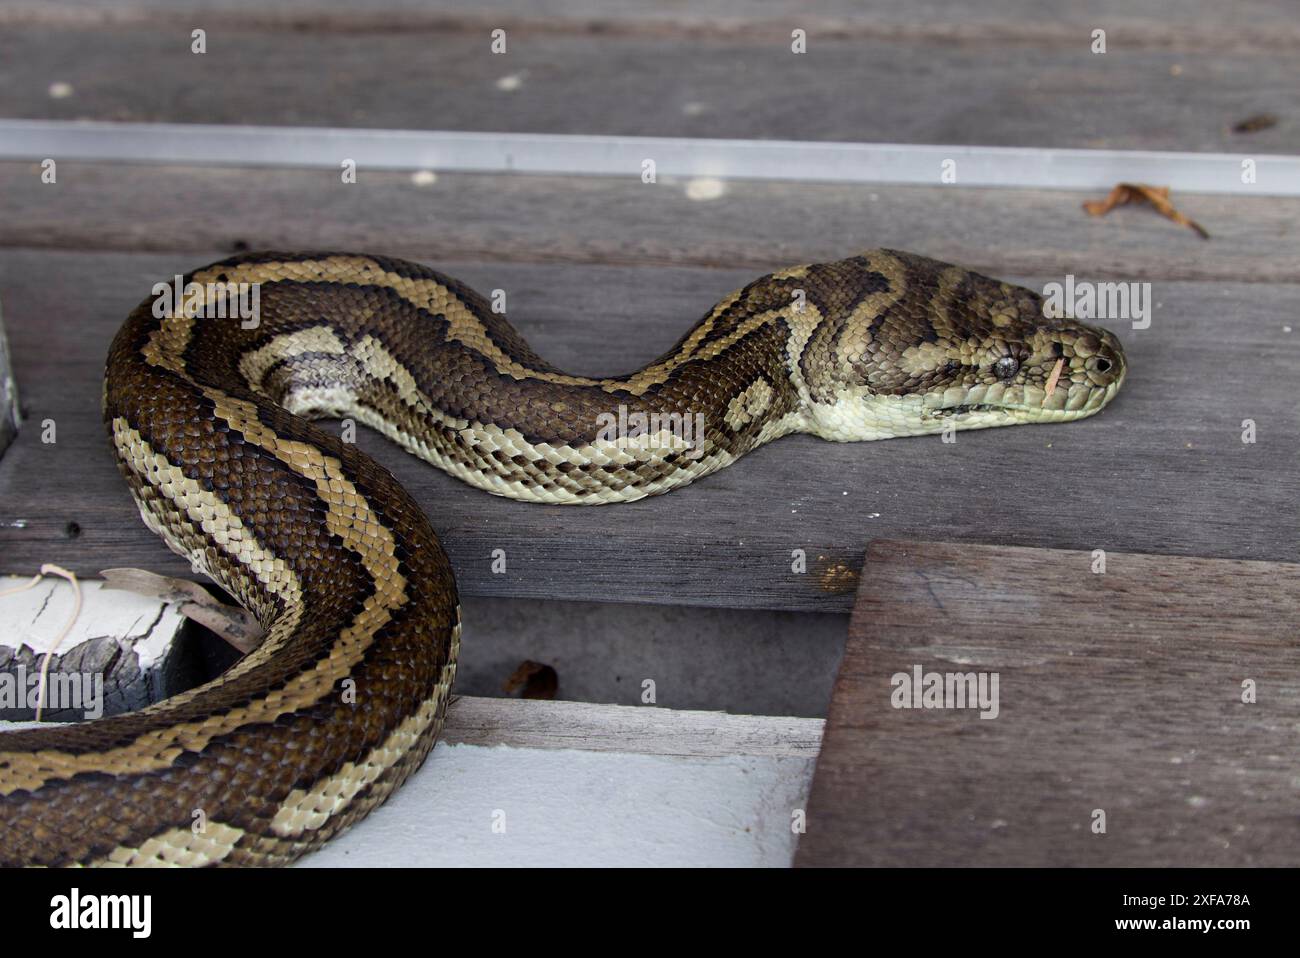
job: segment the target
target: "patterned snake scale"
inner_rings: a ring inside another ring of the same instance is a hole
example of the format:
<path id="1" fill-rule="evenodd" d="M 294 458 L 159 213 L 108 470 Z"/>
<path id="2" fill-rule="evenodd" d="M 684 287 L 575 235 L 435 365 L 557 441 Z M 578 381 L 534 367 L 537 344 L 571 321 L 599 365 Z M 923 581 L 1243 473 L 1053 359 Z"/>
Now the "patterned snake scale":
<path id="1" fill-rule="evenodd" d="M 11 732 L 0 738 L 0 864 L 287 864 L 365 816 L 420 766 L 441 729 L 456 665 L 461 621 L 453 572 L 422 510 L 384 468 L 308 419 L 347 416 L 371 426 L 450 474 L 495 494 L 558 505 L 624 502 L 670 491 L 726 466 L 761 444 L 796 431 L 842 442 L 1081 418 L 1100 411 L 1120 389 L 1126 369 L 1122 347 L 1109 331 L 1046 317 L 1038 294 L 912 254 L 877 249 L 836 263 L 795 267 L 763 277 L 723 299 L 666 354 L 633 374 L 604 380 L 567 375 L 543 361 L 482 296 L 453 279 L 407 261 L 353 254 L 255 253 L 225 260 L 184 277 L 195 284 L 257 284 L 261 303 L 255 328 L 213 312 L 223 287 L 213 286 L 204 303 L 157 315 L 155 296 L 131 313 L 110 347 L 103 410 L 119 464 L 147 525 L 254 613 L 268 633 L 262 644 L 216 680 L 141 711 L 81 724 Z M 692 450 L 675 441 L 620 442 L 600 429 L 621 406 L 630 414 L 703 416 L 704 431 Z"/>

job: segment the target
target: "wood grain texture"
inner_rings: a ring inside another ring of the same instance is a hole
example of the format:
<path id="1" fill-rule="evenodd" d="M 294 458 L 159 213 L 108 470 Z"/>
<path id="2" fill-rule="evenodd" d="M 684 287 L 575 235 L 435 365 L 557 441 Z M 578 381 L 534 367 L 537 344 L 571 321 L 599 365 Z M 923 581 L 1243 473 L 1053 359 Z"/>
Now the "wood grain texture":
<path id="1" fill-rule="evenodd" d="M 621 33 L 555 32 L 524 23 L 509 30 L 506 54 L 491 53 L 488 22 L 482 15 L 464 29 L 270 30 L 195 15 L 187 22 L 110 24 L 12 23 L 0 35 L 0 62 L 6 63 L 6 82 L 0 89 L 0 115 L 10 117 L 704 137 L 1287 153 L 1300 152 L 1300 109 L 1293 94 L 1300 76 L 1294 47 L 1202 45 L 1196 50 L 1127 44 L 1120 22 L 1103 55 L 1090 52 L 1092 26 L 1082 24 L 1048 42 L 1032 34 L 954 43 L 951 37 L 810 34 L 806 53 L 791 52 L 791 26 L 806 29 L 792 13 L 782 29 L 749 38 L 703 29 L 668 37 Z M 1249 136 L 1231 132 L 1235 123 L 1263 111 L 1279 116 L 1278 125 Z M 207 28 L 207 53 L 191 53 L 190 29 Z M 69 84 L 71 94 L 55 99 L 47 93 L 53 83 Z"/>
<path id="2" fill-rule="evenodd" d="M 1299 566 L 1108 553 L 1105 574 L 1094 574 L 1090 553 L 877 540 L 871 544 L 810 798 L 808 826 L 796 856 L 798 865 L 1167 866 L 1295 865 L 1300 856 L 1294 814 L 1297 725 L 1300 721 Z M 983 721 L 975 710 L 900 710 L 891 706 L 891 676 L 919 665 L 926 671 L 998 673 L 1000 709 L 997 719 Z M 1255 682 L 1258 702 L 1243 704 L 1243 682 Z M 1106 812 L 1106 834 L 1092 832 L 1095 809 Z"/>
<path id="3" fill-rule="evenodd" d="M 441 174 L 431 186 L 416 186 L 408 174 L 360 171 L 357 184 L 344 185 L 333 171 L 258 170 L 61 163 L 55 185 L 42 184 L 38 164 L 0 163 L 0 193 L 5 196 L 5 216 L 0 218 L 0 246 L 185 253 L 189 259 L 217 250 L 332 248 L 381 250 L 423 261 L 539 262 L 746 267 L 760 273 L 795 262 L 835 260 L 860 249 L 882 247 L 915 250 L 997 275 L 1072 273 L 1099 279 L 1190 279 L 1295 282 L 1300 253 L 1300 199 L 1175 195 L 1178 206 L 1212 233 L 1209 243 L 1148 209 L 1128 207 L 1094 219 L 1080 209 L 1087 193 L 891 186 L 730 182 L 719 199 L 690 200 L 683 181 L 664 178 L 654 185 L 614 178 Z"/>
<path id="4" fill-rule="evenodd" d="M 1079 0 L 1048 10 L 1040 0 L 1002 0 L 974 5 L 964 0 L 916 0 L 903 5 L 883 0 L 713 0 L 708 5 L 666 4 L 650 0 L 444 0 L 378 0 L 360 6 L 352 0 L 281 0 L 272 6 L 256 0 L 10 0 L 0 11 L 0 23 L 191 25 L 200 16 L 205 23 L 297 31 L 450 31 L 499 27 L 543 32 L 675 36 L 706 32 L 730 36 L 786 36 L 795 23 L 817 36 L 944 40 L 951 42 L 1008 41 L 1069 44 L 1101 25 L 1131 46 L 1230 49 L 1279 48 L 1300 45 L 1292 8 L 1286 0 L 1241 0 L 1230 7 L 1207 0 L 1146 0 L 1136 5 L 1126 0 Z"/>
<path id="5" fill-rule="evenodd" d="M 1151 291 L 1159 305 L 1148 330 L 1119 329 L 1133 370 L 1121 396 L 1101 415 L 1078 423 L 961 433 L 953 445 L 936 437 L 836 445 L 800 435 L 768 445 L 715 476 L 663 497 L 615 507 L 577 509 L 512 502 L 480 493 L 400 451 L 375 434 L 359 429 L 359 446 L 387 466 L 425 508 L 448 550 L 466 594 L 845 612 L 851 603 L 865 540 L 943 536 L 958 541 L 1294 561 L 1300 558 L 1300 523 L 1293 495 L 1300 482 L 1300 417 L 1292 398 L 1299 337 L 1286 331 L 1295 290 L 1282 285 L 1160 282 Z M 103 356 L 120 321 L 157 281 L 214 259 L 217 253 L 162 256 L 8 250 L 0 258 L 0 288 L 8 304 L 15 361 L 33 420 L 54 419 L 59 441 L 48 445 L 26 429 L 0 463 L 0 571 L 24 571 L 43 561 L 57 561 L 84 573 L 112 566 L 141 566 L 166 575 L 193 575 L 140 522 L 106 448 L 99 411 Z M 435 262 L 479 289 L 505 288 L 512 320 L 543 356 L 577 374 L 633 369 L 663 351 L 721 296 L 757 275 L 754 269 L 710 270 Z M 491 573 L 492 550 L 506 550 L 506 573 Z M 1257 443 L 1242 443 L 1242 421 L 1257 421 Z M 807 573 L 792 572 L 793 551 L 806 553 Z"/>
<path id="6" fill-rule="evenodd" d="M 452 699 L 441 741 L 450 745 L 508 746 L 518 748 L 569 749 L 702 758 L 744 756 L 815 758 L 821 745 L 823 723 L 822 719 L 728 714 L 724 712 L 593 704 L 575 702 L 488 698 L 463 696 Z"/>

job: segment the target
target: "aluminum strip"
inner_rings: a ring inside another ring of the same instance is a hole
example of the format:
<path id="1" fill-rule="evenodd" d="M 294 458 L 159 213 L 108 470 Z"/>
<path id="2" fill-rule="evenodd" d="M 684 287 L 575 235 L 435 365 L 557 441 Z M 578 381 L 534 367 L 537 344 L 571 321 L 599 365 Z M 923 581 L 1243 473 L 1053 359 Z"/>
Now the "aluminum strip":
<path id="1" fill-rule="evenodd" d="M 654 160 L 656 176 L 1054 189 L 1103 191 L 1122 181 L 1151 183 L 1184 192 L 1300 196 L 1300 156 L 1235 154 L 711 139 L 214 125 L 117 123 L 81 121 L 0 120 L 0 159 L 37 161 L 46 158 L 94 161 L 278 167 L 338 168 L 346 158 L 356 162 L 359 170 L 428 170 L 641 177 L 645 160 Z M 1254 182 L 1245 182 L 1246 161 L 1253 164 Z M 949 184 L 942 177 L 946 168 L 955 175 Z"/>

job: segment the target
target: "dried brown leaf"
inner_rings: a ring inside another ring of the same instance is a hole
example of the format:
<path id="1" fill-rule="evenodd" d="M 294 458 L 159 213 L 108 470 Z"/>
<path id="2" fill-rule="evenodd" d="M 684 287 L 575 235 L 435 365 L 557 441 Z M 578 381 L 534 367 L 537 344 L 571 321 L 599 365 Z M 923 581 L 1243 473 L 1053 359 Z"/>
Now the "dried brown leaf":
<path id="1" fill-rule="evenodd" d="M 1167 218 L 1194 231 L 1203 239 L 1210 239 L 1209 234 L 1203 227 L 1177 210 L 1169 200 L 1169 187 L 1155 187 L 1144 184 L 1119 183 L 1103 201 L 1087 201 L 1082 204 L 1084 211 L 1093 216 L 1102 216 L 1118 206 L 1132 202 L 1139 203 L 1146 202 Z"/>

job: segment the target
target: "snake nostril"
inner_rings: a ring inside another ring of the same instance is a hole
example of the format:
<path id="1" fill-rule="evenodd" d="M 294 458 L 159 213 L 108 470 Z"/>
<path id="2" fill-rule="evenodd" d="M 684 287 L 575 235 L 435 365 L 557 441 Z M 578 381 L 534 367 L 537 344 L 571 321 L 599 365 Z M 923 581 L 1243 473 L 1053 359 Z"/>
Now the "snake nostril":
<path id="1" fill-rule="evenodd" d="M 1109 371 L 1111 369 L 1112 365 L 1110 361 L 1104 358 L 1099 358 L 1096 362 L 1096 367 L 1097 371 L 1104 373 Z"/>

